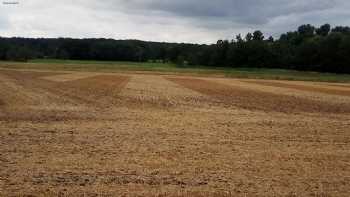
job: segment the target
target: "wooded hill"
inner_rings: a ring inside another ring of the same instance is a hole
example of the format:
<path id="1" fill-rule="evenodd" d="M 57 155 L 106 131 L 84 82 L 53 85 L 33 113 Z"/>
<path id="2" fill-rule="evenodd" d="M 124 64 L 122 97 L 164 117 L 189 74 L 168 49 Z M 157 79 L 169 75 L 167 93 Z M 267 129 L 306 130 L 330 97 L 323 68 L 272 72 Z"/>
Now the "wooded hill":
<path id="1" fill-rule="evenodd" d="M 332 28 L 328 23 L 318 28 L 311 25 L 302 25 L 295 31 L 282 34 L 278 40 L 271 37 L 265 38 L 261 31 L 255 31 L 244 36 L 240 35 L 236 35 L 232 40 L 219 40 L 216 44 L 208 45 L 173 43 L 148 42 L 144 41 L 134 40 L 94 39 L 82 39 L 60 38 L 54 39 L 40 38 L 36 39 L 30 38 L 6 38 L 0 37 L 0 60 L 24 61 L 41 58 L 60 59 L 85 60 L 126 61 L 136 61 L 141 62 L 145 61 L 172 62 L 182 66 L 200 65 L 204 66 L 227 67 L 253 67 L 276 68 L 303 70 L 323 72 L 346 73 L 350 73 L 350 27 L 339 26 Z"/>

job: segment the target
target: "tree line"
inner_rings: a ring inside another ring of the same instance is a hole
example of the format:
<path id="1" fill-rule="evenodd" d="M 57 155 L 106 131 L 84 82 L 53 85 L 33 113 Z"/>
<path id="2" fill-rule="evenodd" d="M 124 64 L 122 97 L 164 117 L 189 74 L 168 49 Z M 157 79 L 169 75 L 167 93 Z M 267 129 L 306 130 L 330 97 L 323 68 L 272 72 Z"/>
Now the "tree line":
<path id="1" fill-rule="evenodd" d="M 237 35 L 231 40 L 218 40 L 216 44 L 207 45 L 178 43 L 150 42 L 135 40 L 91 39 L 82 39 L 60 38 L 55 39 L 41 38 L 36 39 L 28 38 L 8 38 L 0 37 L 0 59 L 5 60 L 26 61 L 30 59 L 46 58 L 55 59 L 88 60 L 115 61 L 132 61 L 143 62 L 147 61 L 168 62 L 172 62 L 181 66 L 200 65 L 204 66 L 278 68 L 324 72 L 343 73 L 350 73 L 350 27 L 344 26 L 337 26 L 332 28 L 331 25 L 327 24 L 317 27 L 308 24 L 302 25 L 295 31 L 284 33 L 277 40 L 272 37 L 265 38 L 262 32 L 258 30 L 252 33 L 245 35 Z"/>

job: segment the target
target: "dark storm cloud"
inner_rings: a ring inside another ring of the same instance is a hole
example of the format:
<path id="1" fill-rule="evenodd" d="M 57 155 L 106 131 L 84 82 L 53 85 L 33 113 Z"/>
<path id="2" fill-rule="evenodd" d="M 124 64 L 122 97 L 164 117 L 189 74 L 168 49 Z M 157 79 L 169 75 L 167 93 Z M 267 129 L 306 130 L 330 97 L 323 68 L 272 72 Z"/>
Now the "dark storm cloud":
<path id="1" fill-rule="evenodd" d="M 136 9 L 143 12 L 151 12 L 158 11 L 161 13 L 168 13 L 180 17 L 186 17 L 196 19 L 213 19 L 231 21 L 239 23 L 256 24 L 262 24 L 266 23 L 271 19 L 278 16 L 324 10 L 334 8 L 337 4 L 337 0 L 293 0 L 224 0 L 157 0 L 132 0 L 130 1 L 121 1 L 121 3 L 129 9 Z"/>
<path id="2" fill-rule="evenodd" d="M 63 0 L 57 1 L 49 0 L 19 0 L 20 5 L 9 7 L 0 4 L 0 36 L 55 37 L 109 37 L 119 39 L 127 38 L 160 41 L 193 42 L 208 43 L 220 38 L 232 38 L 233 34 L 244 33 L 258 29 L 262 30 L 265 34 L 277 36 L 281 33 L 288 31 L 295 30 L 297 26 L 306 23 L 318 25 L 325 23 L 330 23 L 334 25 L 350 25 L 350 1 L 346 0 L 106 0 L 102 1 L 92 0 Z"/>

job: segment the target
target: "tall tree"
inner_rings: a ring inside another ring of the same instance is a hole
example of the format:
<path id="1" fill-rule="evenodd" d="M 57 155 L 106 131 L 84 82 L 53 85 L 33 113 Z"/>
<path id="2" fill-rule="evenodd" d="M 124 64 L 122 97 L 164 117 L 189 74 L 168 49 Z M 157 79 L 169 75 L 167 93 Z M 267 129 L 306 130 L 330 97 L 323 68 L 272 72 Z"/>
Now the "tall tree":
<path id="1" fill-rule="evenodd" d="M 298 29 L 298 32 L 301 36 L 306 37 L 310 37 L 314 36 L 315 31 L 315 27 L 309 24 L 305 25 L 301 25 Z"/>
<path id="2" fill-rule="evenodd" d="M 271 43 L 275 42 L 274 41 L 274 38 L 271 36 L 270 36 L 267 41 Z"/>
<path id="3" fill-rule="evenodd" d="M 240 43 L 244 41 L 241 34 L 239 34 L 236 36 L 236 40 L 239 44 Z"/>
<path id="4" fill-rule="evenodd" d="M 251 33 L 247 33 L 246 37 L 245 38 L 247 42 L 248 40 L 248 42 L 253 40 L 253 35 Z"/>
<path id="5" fill-rule="evenodd" d="M 332 31 L 334 33 L 350 33 L 350 27 L 341 26 L 337 26 L 333 28 Z"/>
<path id="6" fill-rule="evenodd" d="M 316 29 L 316 34 L 320 36 L 327 36 L 330 32 L 331 28 L 330 24 L 325 24 L 320 27 L 321 28 Z"/>
<path id="7" fill-rule="evenodd" d="M 259 30 L 258 30 L 254 32 L 253 35 L 253 40 L 257 41 L 261 41 L 265 38 L 264 37 L 263 33 Z"/>

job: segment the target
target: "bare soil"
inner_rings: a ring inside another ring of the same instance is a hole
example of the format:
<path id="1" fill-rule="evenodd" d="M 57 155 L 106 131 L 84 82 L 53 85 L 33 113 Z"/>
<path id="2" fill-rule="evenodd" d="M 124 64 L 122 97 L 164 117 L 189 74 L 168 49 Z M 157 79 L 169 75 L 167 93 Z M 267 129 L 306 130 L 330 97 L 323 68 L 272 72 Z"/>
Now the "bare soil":
<path id="1" fill-rule="evenodd" d="M 272 196 L 350 196 L 350 99 L 346 85 L 340 84 L 313 84 L 309 82 L 253 81 L 230 79 L 132 74 L 29 72 L 0 70 L 0 196 Z"/>

